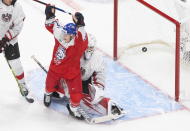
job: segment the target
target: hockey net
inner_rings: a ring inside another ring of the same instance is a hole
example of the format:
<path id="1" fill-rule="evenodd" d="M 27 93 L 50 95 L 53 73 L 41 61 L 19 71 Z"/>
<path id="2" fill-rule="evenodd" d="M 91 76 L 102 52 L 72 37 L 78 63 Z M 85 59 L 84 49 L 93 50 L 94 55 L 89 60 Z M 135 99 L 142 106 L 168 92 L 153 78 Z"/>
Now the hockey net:
<path id="1" fill-rule="evenodd" d="M 180 88 L 187 88 L 187 81 L 182 82 L 180 78 L 186 76 L 181 74 L 183 72 L 188 72 L 185 68 L 190 66 L 190 16 L 187 15 L 190 13 L 190 5 L 187 1 L 185 2 L 182 0 L 124 0 L 120 1 L 118 0 L 114 0 L 114 48 L 113 55 L 115 60 L 119 60 L 123 61 L 132 55 L 139 55 L 147 53 L 147 57 L 155 55 L 154 53 L 166 52 L 171 54 L 172 61 L 164 64 L 171 64 L 174 76 L 171 85 L 174 91 L 175 95 L 175 100 L 178 101 L 180 94 Z M 144 46 L 147 52 L 143 52 L 142 49 Z M 138 61 L 138 59 L 134 60 L 132 61 Z M 187 90 L 183 91 L 187 93 Z"/>

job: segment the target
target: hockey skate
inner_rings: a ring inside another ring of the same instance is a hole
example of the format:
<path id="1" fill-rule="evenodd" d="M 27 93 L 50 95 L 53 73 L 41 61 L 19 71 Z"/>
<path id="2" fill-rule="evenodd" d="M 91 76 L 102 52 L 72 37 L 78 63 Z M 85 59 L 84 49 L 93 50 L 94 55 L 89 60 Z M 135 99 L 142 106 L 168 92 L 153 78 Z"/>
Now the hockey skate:
<path id="1" fill-rule="evenodd" d="M 44 97 L 44 105 L 47 107 L 49 107 L 51 103 L 51 99 L 52 95 L 51 97 L 52 94 L 46 94 L 45 92 Z"/>
<path id="2" fill-rule="evenodd" d="M 79 106 L 75 107 L 73 107 L 69 104 L 67 104 L 67 108 L 68 110 L 70 115 L 79 120 L 84 120 L 88 123 L 92 124 L 93 123 L 93 119 L 87 114 L 85 110 L 83 110 L 83 108 Z"/>
<path id="3" fill-rule="evenodd" d="M 67 104 L 67 108 L 69 112 L 69 114 L 79 120 L 84 120 L 84 117 L 80 114 L 79 109 L 81 107 L 73 107 L 69 104 Z"/>
<path id="4" fill-rule="evenodd" d="M 20 91 L 21 95 L 23 96 L 27 96 L 29 92 L 25 83 L 19 83 Z"/>

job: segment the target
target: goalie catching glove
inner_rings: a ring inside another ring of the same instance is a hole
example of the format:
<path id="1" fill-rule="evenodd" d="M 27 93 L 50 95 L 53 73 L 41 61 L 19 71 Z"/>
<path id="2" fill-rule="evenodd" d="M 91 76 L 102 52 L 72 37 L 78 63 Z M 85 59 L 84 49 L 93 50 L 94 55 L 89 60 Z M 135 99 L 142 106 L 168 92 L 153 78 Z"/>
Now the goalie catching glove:
<path id="1" fill-rule="evenodd" d="M 77 27 L 85 26 L 84 17 L 80 12 L 76 12 L 73 16 L 73 22 L 75 23 Z"/>

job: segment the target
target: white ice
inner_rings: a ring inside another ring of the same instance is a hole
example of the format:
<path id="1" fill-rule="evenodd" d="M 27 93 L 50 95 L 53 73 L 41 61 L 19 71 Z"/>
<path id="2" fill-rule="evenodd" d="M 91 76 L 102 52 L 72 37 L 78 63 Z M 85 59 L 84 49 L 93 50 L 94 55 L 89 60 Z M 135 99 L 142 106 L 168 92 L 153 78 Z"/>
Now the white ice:
<path id="1" fill-rule="evenodd" d="M 42 103 L 36 102 L 32 104 L 28 104 L 20 95 L 15 81 L 1 53 L 1 57 L 0 61 L 1 65 L 0 72 L 1 72 L 0 81 L 1 85 L 0 92 L 0 131 L 40 131 L 44 130 L 46 131 L 81 130 L 79 131 L 90 130 L 95 131 L 100 130 L 104 131 L 106 130 L 113 131 L 117 130 L 138 131 L 158 131 L 162 130 L 183 131 L 189 131 L 190 114 L 189 110 L 183 110 L 149 117 L 135 120 L 127 121 L 121 123 L 110 125 L 89 125 L 83 122 L 79 122 L 68 116 L 64 116 L 57 112 L 45 108 Z M 158 44 L 154 46 L 148 46 L 148 53 L 142 53 L 140 47 L 126 51 L 120 57 L 119 61 L 150 82 L 159 88 L 165 93 L 173 97 L 174 97 L 174 53 L 173 49 Z M 44 6 L 33 2 L 30 0 L 17 0 L 22 4 L 26 17 L 24 28 L 19 37 L 19 42 L 20 46 L 22 63 L 26 72 L 39 67 L 29 58 L 34 54 L 44 65 L 48 65 L 50 61 L 54 44 L 53 36 L 45 30 L 44 25 L 45 16 L 44 15 Z M 108 54 L 112 56 L 113 44 L 113 6 L 111 3 L 107 4 L 95 3 L 91 4 L 83 0 L 74 0 L 82 7 L 85 18 L 87 31 L 92 33 L 98 38 L 98 47 Z M 153 18 L 153 14 L 150 16 L 145 15 L 145 13 L 140 11 L 142 7 L 137 4 L 136 9 L 132 3 L 131 6 L 127 6 L 126 11 L 131 17 L 134 15 L 133 23 L 132 21 L 127 22 L 132 25 L 123 24 L 123 30 L 120 32 L 122 36 L 132 33 L 131 39 L 137 39 L 137 43 L 140 38 L 146 37 L 146 29 L 142 28 L 142 29 L 137 25 L 138 21 L 144 21 L 144 25 L 146 23 L 143 19 L 149 19 L 150 23 Z M 188 68 L 182 65 L 181 75 L 182 95 L 185 99 L 181 99 L 181 103 L 189 107 L 190 97 L 190 92 L 188 89 L 190 72 Z M 46 2 L 52 2 L 57 6 L 72 12 L 75 11 L 59 0 L 43 0 Z M 64 22 L 72 21 L 70 16 L 57 11 L 57 16 Z M 139 39 L 133 36 L 139 31 L 141 35 Z M 127 21 L 127 17 L 123 15 L 123 19 Z M 150 34 L 150 38 L 155 36 L 155 34 Z M 137 17 L 135 17 L 139 12 L 142 13 Z M 129 33 L 125 32 L 128 28 Z M 161 23 L 162 26 L 166 24 Z M 123 43 L 127 41 L 128 40 L 124 40 Z M 123 3 L 124 6 L 127 3 Z"/>

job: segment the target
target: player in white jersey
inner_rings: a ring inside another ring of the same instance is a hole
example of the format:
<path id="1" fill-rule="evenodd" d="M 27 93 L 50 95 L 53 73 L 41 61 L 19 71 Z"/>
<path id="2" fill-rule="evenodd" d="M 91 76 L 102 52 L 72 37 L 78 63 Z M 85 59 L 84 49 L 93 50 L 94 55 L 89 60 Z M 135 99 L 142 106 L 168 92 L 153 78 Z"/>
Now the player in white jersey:
<path id="1" fill-rule="evenodd" d="M 23 67 L 22 67 L 20 59 L 20 53 L 18 44 L 18 40 L 17 38 L 22 29 L 25 17 L 25 15 L 20 4 L 15 1 L 17 0 L 0 0 L 0 53 L 2 53 L 3 52 L 7 61 L 11 68 L 14 73 L 16 79 L 17 79 L 20 89 L 20 91 L 23 96 L 27 96 L 28 94 L 28 90 L 25 83 Z"/>
<path id="2" fill-rule="evenodd" d="M 84 97 L 83 100 L 85 104 L 87 99 L 91 105 L 94 105 L 94 108 L 100 112 L 101 112 L 106 115 L 112 114 L 116 114 L 120 115 L 123 111 L 123 109 L 121 108 L 114 102 L 109 98 L 104 97 L 105 79 L 105 62 L 101 53 L 97 51 L 95 47 L 96 43 L 96 40 L 94 36 L 90 34 L 88 35 L 89 41 L 88 47 L 86 50 L 82 58 L 81 59 L 81 68 L 82 80 Z M 85 106 L 88 108 L 87 106 L 83 104 L 83 106 Z"/>

